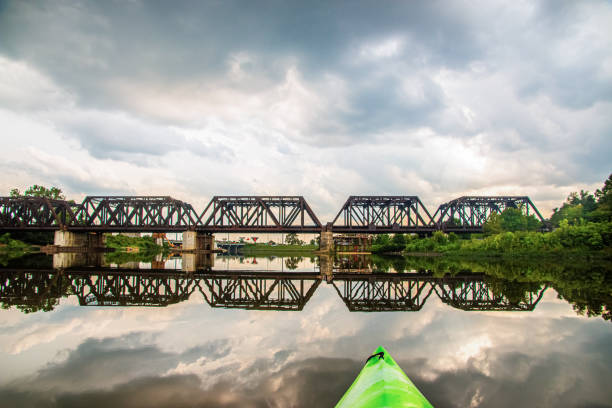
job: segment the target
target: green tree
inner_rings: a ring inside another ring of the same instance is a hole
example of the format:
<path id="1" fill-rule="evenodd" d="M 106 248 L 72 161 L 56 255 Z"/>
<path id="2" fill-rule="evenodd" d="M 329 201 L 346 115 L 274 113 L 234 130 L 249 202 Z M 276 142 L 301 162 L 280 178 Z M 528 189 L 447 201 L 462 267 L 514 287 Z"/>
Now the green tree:
<path id="1" fill-rule="evenodd" d="M 493 211 L 483 226 L 483 230 L 486 235 L 493 235 L 498 234 L 502 232 L 501 217 L 499 213 Z"/>
<path id="2" fill-rule="evenodd" d="M 605 182 L 603 188 L 595 191 L 595 196 L 597 203 L 597 208 L 590 214 L 590 218 L 592 221 L 599 222 L 612 221 L 612 173 Z"/>
<path id="3" fill-rule="evenodd" d="M 296 233 L 290 233 L 286 235 L 285 240 L 286 244 L 291 245 L 301 245 L 304 243 L 298 237 Z"/>
<path id="4" fill-rule="evenodd" d="M 392 241 L 393 244 L 400 246 L 406 245 L 406 238 L 404 234 L 398 233 L 396 234 L 394 234 Z"/>
<path id="5" fill-rule="evenodd" d="M 555 208 L 551 217 L 552 226 L 559 227 L 561 220 L 567 220 L 570 225 L 578 225 L 591 218 L 591 214 L 597 209 L 598 204 L 595 200 L 595 197 L 587 191 L 581 189 L 580 193 L 576 192 L 573 192 L 569 194 L 566 200 L 560 208 Z"/>
<path id="6" fill-rule="evenodd" d="M 50 188 L 35 184 L 31 186 L 24 192 L 23 196 L 30 197 L 43 197 L 51 199 L 64 200 L 66 199 L 61 189 L 54 186 Z M 13 188 L 10 192 L 10 197 L 17 197 L 21 196 L 19 189 Z"/>
<path id="7" fill-rule="evenodd" d="M 507 208 L 500 214 L 500 224 L 503 231 L 508 231 L 512 232 L 519 231 L 523 231 L 527 230 L 527 222 L 526 218 L 522 213 L 520 209 L 514 208 Z"/>
<path id="8" fill-rule="evenodd" d="M 390 243 L 391 241 L 390 236 L 387 234 L 380 234 L 376 236 L 375 237 L 372 243 L 374 244 L 372 245 L 385 245 Z"/>

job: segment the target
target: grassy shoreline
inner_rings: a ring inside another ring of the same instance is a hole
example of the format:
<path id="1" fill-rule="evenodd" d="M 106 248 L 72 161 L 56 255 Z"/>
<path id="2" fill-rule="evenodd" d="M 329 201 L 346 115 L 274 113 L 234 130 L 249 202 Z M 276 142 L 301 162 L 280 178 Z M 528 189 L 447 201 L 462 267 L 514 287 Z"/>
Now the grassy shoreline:
<path id="1" fill-rule="evenodd" d="M 314 252 L 318 250 L 318 245 L 286 245 L 284 244 L 271 246 L 266 244 L 247 244 L 241 249 L 241 253 L 245 255 L 256 255 L 260 254 L 265 255 L 280 254 L 284 255 L 299 254 L 314 254 Z"/>

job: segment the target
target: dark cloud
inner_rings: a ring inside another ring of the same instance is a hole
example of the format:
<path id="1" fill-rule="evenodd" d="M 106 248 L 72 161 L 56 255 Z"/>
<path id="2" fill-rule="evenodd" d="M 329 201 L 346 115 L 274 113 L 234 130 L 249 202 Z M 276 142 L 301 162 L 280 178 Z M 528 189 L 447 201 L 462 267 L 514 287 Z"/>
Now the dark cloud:
<path id="1" fill-rule="evenodd" d="M 241 2 L 204 3 L 196 2 L 171 7 L 162 3 L 116 3 L 112 7 L 95 2 L 77 2 L 65 1 L 50 7 L 44 4 L 9 2 L 0 20 L 1 52 L 33 64 L 75 95 L 80 106 L 107 109 L 130 109 L 130 104 L 117 89 L 118 84 L 146 84 L 170 87 L 185 84 L 208 91 L 235 87 L 245 94 L 263 89 L 251 85 L 260 82 L 264 88 L 283 81 L 289 66 L 296 64 L 308 82 L 316 82 L 329 72 L 339 75 L 349 86 L 349 114 L 343 115 L 334 108 L 325 115 L 341 129 L 339 134 L 313 125 L 308 131 L 319 144 L 346 143 L 345 135 L 357 140 L 377 131 L 406 126 L 415 127 L 425 123 L 431 112 L 441 107 L 440 93 L 429 78 L 422 78 L 426 99 L 416 104 L 407 102 L 401 91 L 401 82 L 406 70 L 434 70 L 441 66 L 461 67 L 483 54 L 483 47 L 468 15 L 440 2 L 414 3 L 392 3 L 379 7 L 367 2 L 310 3 L 267 1 L 250 7 Z M 364 65 L 359 62 L 361 45 L 382 43 L 390 37 L 406 38 L 411 43 L 393 58 Z M 111 152 L 105 144 L 131 149 L 128 139 L 139 140 L 136 136 L 101 128 L 105 138 L 90 134 L 98 132 L 98 127 L 89 127 L 80 139 L 88 149 L 87 137 L 91 138 L 104 149 L 90 151 Z M 256 76 L 250 84 L 233 82 L 227 78 L 228 65 L 233 55 L 245 52 L 255 57 L 242 67 Z M 387 63 L 391 66 L 400 64 L 401 72 L 379 79 L 378 70 Z M 157 153 L 169 146 L 166 139 L 163 143 L 140 146 L 144 153 Z M 125 138 L 119 145 L 113 138 Z M 304 136 L 300 141 L 309 142 Z"/>
<path id="2" fill-rule="evenodd" d="M 125 161 L 136 162 L 146 160 L 148 156 L 162 156 L 170 152 L 186 150 L 199 157 L 220 159 L 232 157 L 233 153 L 230 149 L 217 143 L 202 141 L 184 136 L 172 127 L 155 125 L 118 113 L 86 112 L 76 117 L 72 117 L 61 120 L 59 125 L 66 135 L 75 139 L 94 157 L 102 159 L 115 159 Z"/>
<path id="3" fill-rule="evenodd" d="M 526 5 L 491 2 L 387 2 L 384 6 L 364 1 L 303 2 L 270 0 L 249 4 L 240 1 L 204 2 L 189 0 L 178 5 L 161 2 L 108 2 L 65 0 L 50 3 L 7 0 L 0 5 L 0 57 L 16 66 L 5 70 L 22 72 L 12 82 L 36 78 L 31 87 L 0 82 L 0 105 L 34 122 L 42 120 L 75 145 L 74 140 L 93 157 L 134 163 L 140 170 L 168 165 L 159 158 L 171 153 L 188 151 L 221 167 L 218 176 L 205 181 L 205 191 L 215 182 L 227 189 L 240 184 L 232 179 L 251 173 L 260 156 L 267 169 L 277 163 L 273 184 L 291 167 L 305 173 L 299 166 L 287 166 L 276 154 L 291 163 L 305 163 L 312 168 L 325 168 L 333 160 L 350 160 L 346 148 L 353 145 L 372 155 L 343 165 L 355 187 L 396 192 L 404 188 L 401 175 L 389 174 L 389 167 L 414 170 L 414 181 L 425 189 L 481 190 L 498 185 L 547 187 L 601 181 L 609 174 L 610 121 L 606 119 L 612 97 L 612 78 L 610 74 L 610 42 L 606 29 L 612 14 L 609 2 L 593 0 L 578 2 L 540 1 Z M 317 185 L 329 197 L 337 187 L 333 178 L 323 185 L 309 173 L 304 178 L 308 186 Z M 175 171 L 177 164 L 168 172 L 183 182 L 198 171 Z M 408 157 L 412 146 L 421 147 L 419 157 L 391 158 L 396 151 Z M 303 160 L 287 159 L 313 147 L 316 151 Z M 247 181 L 244 188 L 258 190 L 263 182 Z M 430 143 L 430 137 L 416 131 L 423 131 L 448 143 Z M 256 139 L 261 151 L 253 152 L 251 140 Z M 376 150 L 392 136 L 395 142 Z M 499 163 L 507 172 L 491 171 Z"/>

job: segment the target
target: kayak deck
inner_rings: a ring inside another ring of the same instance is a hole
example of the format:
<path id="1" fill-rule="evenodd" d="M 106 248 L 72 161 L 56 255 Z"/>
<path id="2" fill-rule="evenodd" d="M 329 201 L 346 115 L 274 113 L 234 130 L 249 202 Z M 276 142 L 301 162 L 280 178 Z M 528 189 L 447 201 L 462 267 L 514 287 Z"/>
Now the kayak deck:
<path id="1" fill-rule="evenodd" d="M 383 347 L 378 347 L 374 353 L 367 361 L 360 373 L 336 406 L 338 408 L 403 407 L 434 408 L 420 392 L 399 366 Z"/>

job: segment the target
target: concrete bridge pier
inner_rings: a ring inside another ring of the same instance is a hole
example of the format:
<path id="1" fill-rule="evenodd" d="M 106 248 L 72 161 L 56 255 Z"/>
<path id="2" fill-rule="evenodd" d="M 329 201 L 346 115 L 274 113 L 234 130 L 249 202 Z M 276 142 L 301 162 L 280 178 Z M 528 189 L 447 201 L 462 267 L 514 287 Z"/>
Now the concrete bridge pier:
<path id="1" fill-rule="evenodd" d="M 182 270 L 189 273 L 191 272 L 195 272 L 200 269 L 206 269 L 214 267 L 214 253 L 182 253 Z"/>
<path id="2" fill-rule="evenodd" d="M 53 254 L 53 269 L 64 269 L 74 267 L 80 267 L 87 266 L 100 267 L 105 264 L 104 253 L 100 252 L 61 252 Z"/>
<path id="3" fill-rule="evenodd" d="M 103 233 L 92 233 L 82 232 L 64 231 L 60 230 L 55 232 L 54 237 L 54 245 L 61 247 L 80 248 L 86 248 L 90 249 L 103 248 L 105 245 L 105 237 Z"/>
<path id="4" fill-rule="evenodd" d="M 214 239 L 213 235 L 199 233 L 195 231 L 184 231 L 183 234 L 183 239 L 182 250 L 193 250 L 198 251 L 205 250 L 203 251 L 209 250 L 210 251 L 214 250 Z"/>
<path id="5" fill-rule="evenodd" d="M 321 254 L 319 257 L 319 263 L 321 278 L 325 280 L 325 281 L 329 283 L 333 280 L 333 273 L 334 259 L 332 256 L 325 254 Z"/>
<path id="6" fill-rule="evenodd" d="M 328 253 L 334 251 L 334 245 L 333 232 L 330 230 L 323 230 L 320 235 L 320 238 L 319 251 Z"/>

